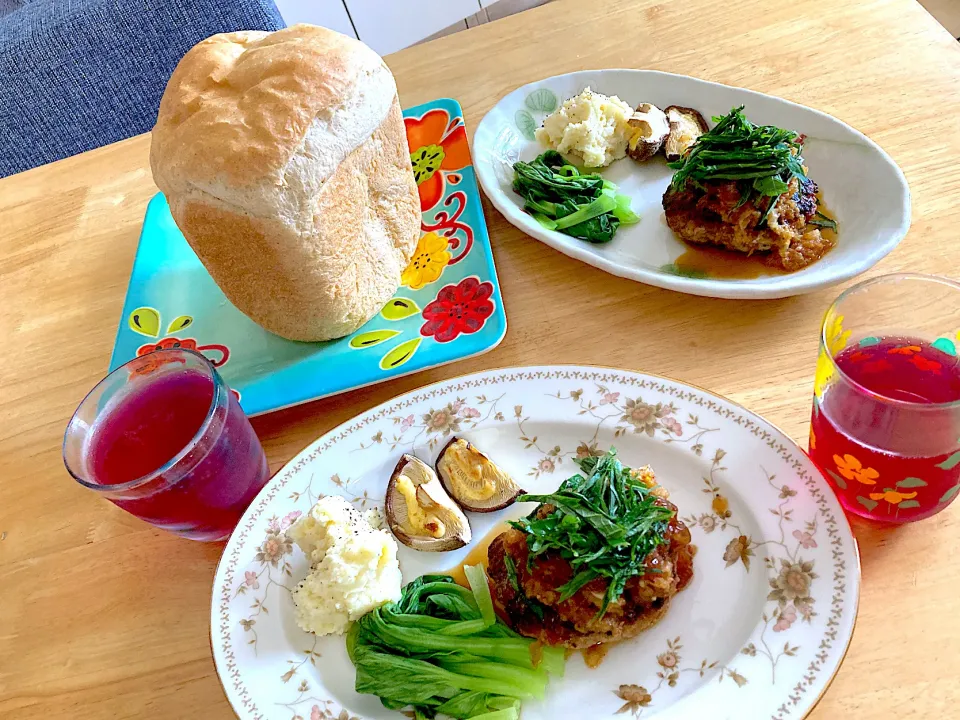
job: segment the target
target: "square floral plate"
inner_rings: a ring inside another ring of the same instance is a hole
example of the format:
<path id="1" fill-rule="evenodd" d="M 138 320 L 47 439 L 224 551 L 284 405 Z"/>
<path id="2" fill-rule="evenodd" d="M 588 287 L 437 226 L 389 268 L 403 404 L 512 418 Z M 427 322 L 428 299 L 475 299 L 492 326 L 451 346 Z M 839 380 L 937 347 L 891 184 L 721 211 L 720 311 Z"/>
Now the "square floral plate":
<path id="1" fill-rule="evenodd" d="M 382 505 L 388 477 L 402 453 L 414 453 L 432 465 L 439 449 L 454 434 L 469 438 L 534 494 L 550 492 L 575 471 L 574 459 L 616 446 L 625 465 L 651 465 L 690 529 L 697 547 L 692 584 L 676 596 L 662 622 L 639 636 L 611 647 L 600 668 L 588 669 L 578 653 L 567 660 L 565 677 L 551 681 L 544 701 L 523 703 L 523 720 L 575 720 L 622 717 L 667 720 L 800 720 L 811 710 L 836 673 L 853 633 L 861 576 L 857 547 L 840 505 L 811 461 L 791 439 L 756 415 L 718 396 L 674 381 L 632 372 L 584 367 L 562 366 L 497 370 L 461 377 L 420 389 L 368 411 L 321 437 L 276 475 L 248 509 L 223 553 L 213 587 L 211 633 L 215 663 L 230 702 L 241 719 L 402 718 L 402 714 L 384 708 L 376 697 L 354 693 L 355 674 L 341 637 L 316 637 L 297 628 L 290 592 L 309 570 L 307 560 L 284 531 L 323 494 L 341 494 L 361 509 Z M 468 514 L 475 540 L 465 549 L 443 553 L 418 552 L 401 545 L 398 556 L 404 581 L 453 568 L 497 525 L 530 512 L 533 504 L 517 504 L 496 513 Z"/>
<path id="2" fill-rule="evenodd" d="M 149 202 L 110 366 L 111 371 L 131 358 L 158 348 L 181 346 L 197 350 L 210 359 L 239 398 L 247 415 L 256 415 L 481 354 L 497 346 L 506 334 L 506 320 L 459 103 L 443 98 L 403 112 L 423 212 L 419 244 L 395 297 L 369 322 L 349 337 L 322 343 L 291 342 L 263 330 L 228 301 L 198 259 L 175 224 L 164 197 L 160 193 Z"/>

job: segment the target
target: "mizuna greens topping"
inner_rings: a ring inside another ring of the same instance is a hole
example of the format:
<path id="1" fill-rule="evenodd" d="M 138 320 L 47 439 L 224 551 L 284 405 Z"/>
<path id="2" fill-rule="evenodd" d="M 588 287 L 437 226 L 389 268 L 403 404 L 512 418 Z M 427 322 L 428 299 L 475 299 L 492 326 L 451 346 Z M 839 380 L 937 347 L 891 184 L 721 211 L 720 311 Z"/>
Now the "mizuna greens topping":
<path id="1" fill-rule="evenodd" d="M 617 192 L 617 186 L 597 174 L 582 174 L 575 166 L 568 164 L 558 152 L 549 149 L 531 162 L 515 162 L 513 188 L 525 201 L 523 209 L 534 217 L 543 227 L 594 243 L 605 243 L 610 241 L 621 224 L 627 225 L 639 222 L 640 218 L 630 208 L 630 198 Z"/>
<path id="2" fill-rule="evenodd" d="M 544 647 L 531 651 L 534 641 L 519 636 L 496 617 L 486 575 L 481 566 L 466 566 L 465 573 L 472 589 L 463 588 L 446 575 L 425 575 L 404 586 L 401 599 L 370 612 L 354 624 L 347 637 L 347 650 L 356 670 L 356 692 L 378 695 L 385 707 L 398 710 L 412 707 L 414 717 L 419 720 L 441 716 L 482 720 L 518 720 L 522 699 L 543 699 L 549 675 L 562 676 L 565 656 L 561 648 Z"/>
<path id="3" fill-rule="evenodd" d="M 598 617 L 604 614 L 609 604 L 622 596 L 628 579 L 651 571 L 643 566 L 647 555 L 666 540 L 667 523 L 673 515 L 673 510 L 656 503 L 657 497 L 616 458 L 616 449 L 612 449 L 601 457 L 588 457 L 576 461 L 584 474 L 577 474 L 564 481 L 556 492 L 544 495 L 522 495 L 517 499 L 522 502 L 538 502 L 553 508 L 545 517 L 538 517 L 539 510 L 510 525 L 526 534 L 529 551 L 528 567 L 532 570 L 537 559 L 549 553 L 557 553 L 571 565 L 575 576 L 559 589 L 561 602 L 572 596 L 587 583 L 597 578 L 605 578 L 608 583 Z"/>
<path id="4" fill-rule="evenodd" d="M 683 191 L 689 182 L 700 189 L 704 183 L 719 181 L 736 181 L 741 193 L 738 207 L 750 201 L 763 213 L 757 227 L 762 227 L 779 196 L 788 191 L 790 182 L 794 177 L 801 183 L 807 182 L 802 154 L 803 138 L 798 133 L 773 126 L 755 125 L 746 118 L 743 105 L 732 109 L 726 116 L 712 118 L 716 125 L 701 136 L 685 155 L 667 165 L 676 171 L 669 186 L 674 191 Z M 818 213 L 812 224 L 835 228 L 836 224 L 822 213 Z"/>

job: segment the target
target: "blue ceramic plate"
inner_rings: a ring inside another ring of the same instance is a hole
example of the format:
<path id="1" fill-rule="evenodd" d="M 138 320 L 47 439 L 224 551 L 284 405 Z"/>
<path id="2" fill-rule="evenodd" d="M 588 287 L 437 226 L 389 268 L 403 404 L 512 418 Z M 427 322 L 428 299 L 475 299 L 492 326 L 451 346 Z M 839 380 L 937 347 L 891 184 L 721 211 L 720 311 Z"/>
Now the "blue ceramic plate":
<path id="1" fill-rule="evenodd" d="M 164 197 L 160 193 L 149 202 L 111 361 L 111 371 L 136 355 L 175 345 L 196 349 L 210 359 L 239 397 L 249 416 L 268 412 L 478 355 L 497 346 L 506 334 L 506 319 L 459 104 L 451 99 L 440 99 L 403 112 L 422 205 L 422 233 L 415 255 L 394 298 L 369 322 L 349 337 L 323 343 L 289 342 L 262 329 L 233 306 L 215 284 L 175 224 Z"/>

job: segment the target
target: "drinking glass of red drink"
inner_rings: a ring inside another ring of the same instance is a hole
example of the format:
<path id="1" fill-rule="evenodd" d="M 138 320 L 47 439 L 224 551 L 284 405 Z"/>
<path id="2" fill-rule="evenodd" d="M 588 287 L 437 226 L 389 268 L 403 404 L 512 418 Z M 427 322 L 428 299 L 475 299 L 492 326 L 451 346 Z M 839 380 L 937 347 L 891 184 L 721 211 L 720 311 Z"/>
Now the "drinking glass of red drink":
<path id="1" fill-rule="evenodd" d="M 828 310 L 822 325 L 808 453 L 824 473 L 847 512 L 883 522 L 903 523 L 928 518 L 946 507 L 960 492 L 960 362 L 956 351 L 960 321 L 960 284 L 944 278 L 912 274 L 895 274 L 871 279 L 844 291 Z"/>
<path id="2" fill-rule="evenodd" d="M 209 541 L 227 538 L 252 500 L 270 477 L 265 454 L 251 425 L 235 397 L 209 361 L 200 354 L 184 349 L 167 349 L 135 358 L 110 374 L 87 395 L 67 426 L 62 453 L 67 469 L 79 483 L 99 493 L 123 509 L 156 526 L 191 539 Z"/>

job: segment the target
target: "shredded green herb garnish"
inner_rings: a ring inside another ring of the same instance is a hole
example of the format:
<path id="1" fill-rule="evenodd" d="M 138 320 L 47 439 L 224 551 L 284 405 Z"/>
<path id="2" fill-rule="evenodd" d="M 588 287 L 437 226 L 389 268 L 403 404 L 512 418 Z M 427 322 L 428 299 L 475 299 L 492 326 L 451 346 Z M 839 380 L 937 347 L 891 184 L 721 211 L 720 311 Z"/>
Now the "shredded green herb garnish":
<path id="1" fill-rule="evenodd" d="M 520 591 L 520 587 L 515 563 L 513 559 L 509 554 L 505 554 L 504 557 L 505 565 L 509 581 L 514 591 L 518 592 Z"/>
<path id="2" fill-rule="evenodd" d="M 814 217 L 808 221 L 808 223 L 822 228 L 826 228 L 835 231 L 837 230 L 837 222 L 823 213 L 819 210 L 817 210 Z"/>
<path id="3" fill-rule="evenodd" d="M 780 195 L 788 191 L 790 181 L 796 177 L 799 184 L 807 182 L 802 154 L 803 139 L 796 132 L 772 126 L 755 125 L 745 117 L 742 104 L 723 117 L 714 117 L 715 126 L 701 136 L 683 157 L 668 166 L 676 171 L 671 182 L 671 190 L 682 191 L 689 184 L 701 188 L 703 183 L 717 181 L 736 181 L 741 191 L 738 207 L 750 201 L 762 212 L 758 227 L 762 227 Z M 819 212 L 811 224 L 834 228 L 837 223 Z"/>
<path id="4" fill-rule="evenodd" d="M 612 449 L 601 457 L 589 457 L 576 461 L 585 475 L 577 474 L 564 481 L 555 493 L 543 495 L 521 495 L 517 500 L 551 505 L 555 508 L 545 517 L 538 518 L 536 512 L 510 525 L 526 534 L 529 551 L 528 568 L 533 569 L 536 560 L 547 553 L 557 553 L 571 565 L 575 576 L 559 589 L 562 602 L 595 578 L 607 578 L 608 584 L 598 616 L 603 616 L 609 604 L 621 597 L 628 579 L 650 571 L 643 564 L 648 554 L 665 541 L 667 523 L 673 515 L 672 510 L 657 503 L 657 498 L 616 458 L 616 449 Z"/>
<path id="5" fill-rule="evenodd" d="M 513 590 L 517 593 L 517 597 L 525 603 L 526 609 L 535 615 L 542 621 L 544 617 L 544 606 L 538 601 L 532 598 L 527 597 L 521 588 L 515 562 L 509 554 L 505 554 L 504 559 L 508 580 Z"/>

